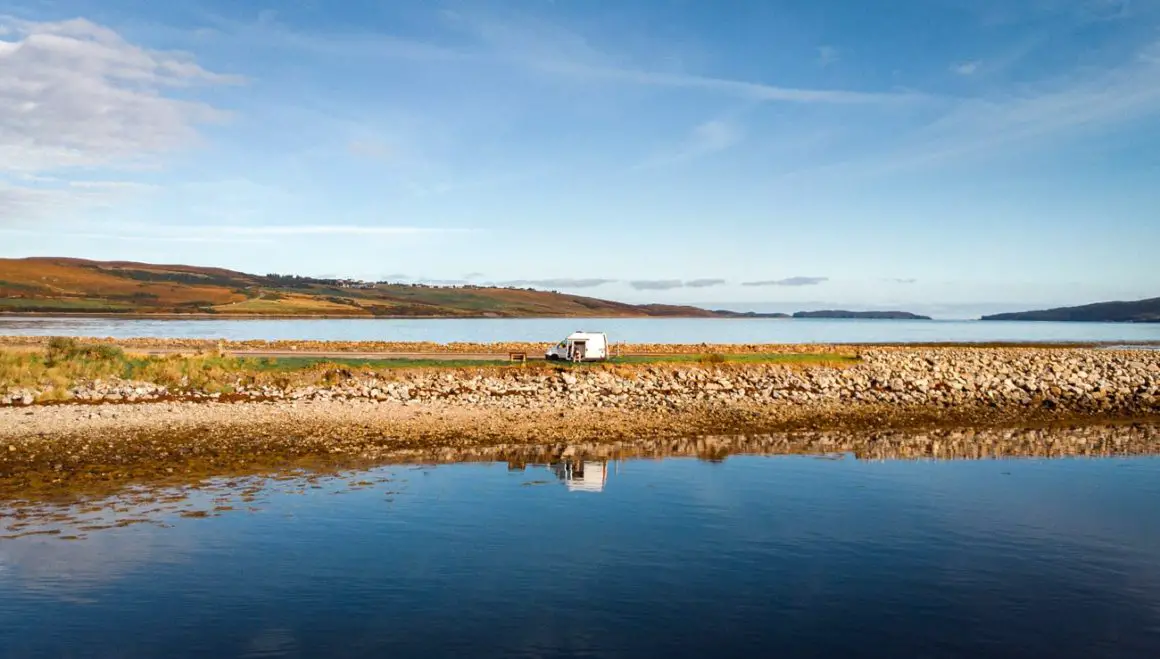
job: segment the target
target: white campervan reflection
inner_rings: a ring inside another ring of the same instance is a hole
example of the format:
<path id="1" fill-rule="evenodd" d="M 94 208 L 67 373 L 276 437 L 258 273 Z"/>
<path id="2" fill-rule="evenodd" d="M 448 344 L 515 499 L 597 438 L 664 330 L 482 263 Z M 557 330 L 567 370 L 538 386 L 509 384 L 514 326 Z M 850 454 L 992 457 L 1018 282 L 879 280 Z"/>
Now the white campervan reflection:
<path id="1" fill-rule="evenodd" d="M 556 463 L 550 463 L 548 466 L 565 485 L 570 491 L 589 492 L 602 492 L 608 480 L 608 465 L 606 461 L 565 461 Z"/>
<path id="2" fill-rule="evenodd" d="M 605 333 L 576 331 L 544 353 L 547 360 L 586 361 L 600 361 L 608 358 L 608 341 Z"/>

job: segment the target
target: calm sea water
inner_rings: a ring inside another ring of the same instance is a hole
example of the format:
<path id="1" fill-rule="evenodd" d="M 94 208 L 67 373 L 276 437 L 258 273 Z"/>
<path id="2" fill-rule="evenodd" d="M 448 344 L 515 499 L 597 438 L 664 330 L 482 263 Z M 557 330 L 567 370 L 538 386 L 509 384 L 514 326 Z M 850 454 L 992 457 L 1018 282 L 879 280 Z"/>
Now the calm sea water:
<path id="1" fill-rule="evenodd" d="M 159 502 L 148 496 L 87 511 L 86 521 L 63 522 L 64 535 L 0 539 L 0 655 L 7 657 L 733 657 L 1157 657 L 1160 649 L 1160 459 L 1144 457 L 962 461 L 867 461 L 839 458 L 733 456 L 721 462 L 680 459 L 593 462 L 509 469 L 504 463 L 386 467 L 336 478 L 244 481 Z M 143 520 L 147 523 L 93 530 L 119 520 Z"/>
<path id="2" fill-rule="evenodd" d="M 52 335 L 118 337 L 160 337 L 247 340 L 252 339 L 426 341 L 439 342 L 554 341 L 578 329 L 609 332 L 611 340 L 639 343 L 862 343 L 885 342 L 1099 341 L 1128 342 L 1160 341 L 1160 324 L 1017 322 L 794 319 L 454 319 L 178 320 L 0 317 L 0 335 Z"/>

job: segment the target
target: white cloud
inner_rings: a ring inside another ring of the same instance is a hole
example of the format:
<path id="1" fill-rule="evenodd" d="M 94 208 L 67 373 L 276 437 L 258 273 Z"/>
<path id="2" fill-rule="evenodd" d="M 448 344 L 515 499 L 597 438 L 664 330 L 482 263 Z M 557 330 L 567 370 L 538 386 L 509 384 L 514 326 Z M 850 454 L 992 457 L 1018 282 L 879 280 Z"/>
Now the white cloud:
<path id="1" fill-rule="evenodd" d="M 137 182 L 126 181 L 75 180 L 68 183 L 69 188 L 92 190 L 147 190 L 156 189 L 156 186 Z"/>
<path id="2" fill-rule="evenodd" d="M 739 127 L 725 120 L 710 120 L 699 125 L 693 130 L 691 149 L 699 154 L 716 152 L 729 148 L 738 142 L 742 136 L 742 132 Z"/>
<path id="3" fill-rule="evenodd" d="M 556 73 L 647 86 L 709 91 L 750 100 L 802 103 L 849 104 L 873 104 L 911 102 L 925 98 L 923 94 L 905 91 L 893 92 L 869 92 L 785 87 L 762 83 L 694 75 L 651 72 L 630 69 L 590 67 L 566 62 L 545 61 L 533 63 L 538 68 Z"/>
<path id="4" fill-rule="evenodd" d="M 696 160 L 731 148 L 742 140 L 744 133 L 740 126 L 726 119 L 713 119 L 699 124 L 692 129 L 682 144 L 666 153 L 655 156 L 638 165 L 632 169 L 647 169 L 678 164 Z"/>
<path id="5" fill-rule="evenodd" d="M 824 45 L 817 48 L 818 58 L 818 64 L 824 67 L 828 66 L 839 61 L 840 57 L 838 49 L 832 46 Z"/>
<path id="6" fill-rule="evenodd" d="M 535 71 L 566 79 L 604 82 L 663 88 L 698 90 L 747 100 L 801 103 L 870 104 L 909 102 L 923 99 L 924 95 L 910 91 L 873 92 L 785 87 L 772 84 L 701 75 L 679 70 L 665 70 L 608 53 L 582 35 L 545 21 L 514 17 L 498 22 L 456 11 L 443 11 L 442 15 L 449 25 L 470 35 L 476 42 L 473 48 L 457 49 L 383 35 L 347 34 L 338 39 L 331 36 L 320 38 L 283 29 L 272 30 L 265 27 L 221 21 L 227 32 L 236 37 L 326 54 L 339 54 L 349 57 L 378 57 L 436 63 L 442 62 L 461 63 L 470 61 L 503 65 Z M 819 56 L 838 57 L 838 51 L 827 45 L 819 49 Z"/>
<path id="7" fill-rule="evenodd" d="M 0 223 L 10 220 L 14 221 L 47 219 L 54 215 L 69 212 L 81 208 L 108 207 L 130 195 L 150 190 L 152 186 L 133 182 L 115 181 L 64 181 L 49 177 L 33 175 L 22 175 L 6 178 L 0 175 Z"/>
<path id="8" fill-rule="evenodd" d="M 999 153 L 1027 153 L 1030 149 L 1054 146 L 1107 130 L 1126 127 L 1126 123 L 1160 115 L 1160 40 L 1139 50 L 1132 56 L 1116 65 L 1102 68 L 1085 68 L 1051 78 L 994 91 L 978 97 L 943 100 L 931 107 L 938 110 L 929 122 L 893 140 L 883 150 L 826 165 L 794 171 L 784 176 L 784 181 L 815 175 L 838 176 L 862 175 L 875 176 L 972 158 L 984 159 Z"/>
<path id="9" fill-rule="evenodd" d="M 548 278 L 550 279 L 521 280 L 499 281 L 494 285 L 509 287 L 525 287 L 559 289 L 593 288 L 617 282 L 613 279 L 597 278 Z"/>
<path id="10" fill-rule="evenodd" d="M 210 233 L 199 235 L 128 233 L 121 231 L 91 231 L 54 228 L 49 230 L 8 229 L 0 228 L 0 235 L 43 236 L 49 235 L 59 238 L 76 238 L 95 241 L 180 243 L 243 243 L 258 244 L 271 243 L 271 239 L 251 238 L 241 238 L 234 235 L 214 235 Z"/>
<path id="11" fill-rule="evenodd" d="M 455 233 L 467 231 L 463 229 L 414 227 L 400 226 L 336 225 L 271 225 L 267 226 L 231 226 L 213 227 L 211 231 L 236 235 L 266 235 L 270 236 L 283 235 L 407 235 L 441 233 Z"/>
<path id="12" fill-rule="evenodd" d="M 1004 96 L 966 100 L 955 104 L 943 117 L 926 128 L 920 136 L 926 143 L 922 150 L 928 155 L 940 157 L 970 152 L 1056 134 L 1098 127 L 1157 114 L 1160 110 L 1160 62 L 1147 60 L 1147 54 L 1156 52 L 1157 43 L 1121 66 L 1101 71 L 1085 71 L 1042 83 L 1013 89 Z"/>
<path id="13" fill-rule="evenodd" d="M 15 186 L 0 183 L 0 218 L 9 217 L 28 216 L 43 209 L 50 207 L 58 207 L 67 205 L 72 196 L 68 195 L 58 195 L 56 190 L 47 190 L 39 188 Z"/>
<path id="14" fill-rule="evenodd" d="M 271 243 L 278 239 L 299 236 L 313 237 L 332 236 L 412 236 L 466 232 L 468 230 L 395 226 L 343 225 L 200 226 L 150 225 L 127 223 L 115 223 L 94 227 L 75 228 L 71 226 L 57 224 L 37 229 L 0 229 L 0 234 L 39 236 L 51 235 L 65 237 L 153 242 L 198 243 Z M 4 207 L 5 199 L 0 188 L 0 212 Z M 18 198 L 11 203 L 20 203 L 22 199 Z"/>
<path id="15" fill-rule="evenodd" d="M 377 160 L 387 160 L 392 154 L 392 149 L 385 144 L 377 140 L 371 139 L 353 139 L 347 143 L 347 150 L 350 155 Z"/>
<path id="16" fill-rule="evenodd" d="M 741 283 L 743 286 L 750 287 L 785 286 L 791 287 L 812 286 L 819 285 L 830 280 L 826 277 L 804 276 L 796 276 L 777 280 L 750 281 Z"/>
<path id="17" fill-rule="evenodd" d="M 638 291 L 655 291 L 676 289 L 684 287 L 684 282 L 680 280 L 635 280 L 628 282 L 629 286 Z"/>
<path id="18" fill-rule="evenodd" d="M 484 48 L 475 57 L 497 60 L 563 77 L 667 88 L 701 90 L 750 100 L 808 103 L 861 104 L 913 100 L 919 95 L 910 93 L 887 93 L 793 88 L 761 83 L 692 74 L 679 70 L 656 70 L 658 62 L 642 62 L 608 53 L 586 36 L 551 23 L 526 17 L 508 16 L 501 22 L 455 12 L 448 16 L 450 23 L 474 36 Z M 824 65 L 836 61 L 839 53 L 833 46 L 821 46 L 818 56 Z M 444 53 L 434 53 L 433 57 L 446 58 Z M 412 49 L 409 54 L 422 52 Z"/>
<path id="19" fill-rule="evenodd" d="M 72 167 L 141 167 L 165 152 L 197 142 L 197 124 L 224 121 L 229 115 L 207 104 L 174 97 L 171 90 L 197 85 L 235 84 L 242 81 L 237 77 L 209 72 L 185 54 L 153 51 L 129 43 L 114 31 L 81 18 L 62 22 L 35 23 L 0 18 L 4 36 L 0 41 L 0 174 L 41 175 Z M 20 197 L 26 210 L 40 201 L 51 205 L 63 191 L 46 189 L 17 192 L 10 188 L 6 194 L 11 209 L 12 199 Z"/>
<path id="20" fill-rule="evenodd" d="M 951 71 L 962 76 L 971 76 L 977 72 L 982 62 L 977 61 L 969 61 L 956 64 L 951 67 Z"/>

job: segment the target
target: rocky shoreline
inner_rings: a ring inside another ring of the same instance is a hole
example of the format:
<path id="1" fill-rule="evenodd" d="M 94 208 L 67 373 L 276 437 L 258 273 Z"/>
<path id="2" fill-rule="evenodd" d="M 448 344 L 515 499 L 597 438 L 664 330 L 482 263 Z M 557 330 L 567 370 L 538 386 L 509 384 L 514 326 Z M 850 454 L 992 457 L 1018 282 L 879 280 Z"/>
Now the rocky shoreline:
<path id="1" fill-rule="evenodd" d="M 1078 349 L 873 349 L 859 351 L 859 361 L 846 365 L 819 364 L 796 367 L 779 364 L 669 364 L 613 365 L 587 369 L 545 368 L 491 368 L 403 369 L 390 373 L 362 371 L 356 367 L 337 367 L 326 374 L 328 384 L 302 386 L 248 383 L 244 374 L 235 378 L 225 393 L 123 380 L 100 380 L 76 383 L 52 398 L 66 402 L 111 403 L 184 400 L 323 401 L 363 400 L 387 403 L 518 410 L 533 410 L 561 407 L 571 409 L 684 409 L 692 405 L 766 404 L 775 406 L 858 405 L 897 405 L 947 409 L 975 407 L 1057 410 L 1078 413 L 1145 414 L 1160 410 L 1160 351 L 1125 351 Z M 46 389 L 0 389 L 0 406 L 28 406 L 54 392 L 51 386 Z"/>
<path id="2" fill-rule="evenodd" d="M 12 485 L 106 479 L 176 470 L 225 468 L 236 464 L 312 456 L 342 456 L 369 460 L 401 448 L 486 446 L 512 442 L 535 444 L 619 441 L 797 430 L 913 428 L 1067 423 L 1160 418 L 1160 352 L 1075 349 L 911 349 L 866 349 L 852 365 L 658 364 L 570 369 L 535 368 L 409 369 L 386 373 L 339 367 L 327 385 L 284 388 L 238 381 L 231 394 L 175 390 L 143 382 L 105 382 L 76 385 L 68 403 L 24 405 L 36 392 L 17 392 L 0 411 L 0 480 Z"/>

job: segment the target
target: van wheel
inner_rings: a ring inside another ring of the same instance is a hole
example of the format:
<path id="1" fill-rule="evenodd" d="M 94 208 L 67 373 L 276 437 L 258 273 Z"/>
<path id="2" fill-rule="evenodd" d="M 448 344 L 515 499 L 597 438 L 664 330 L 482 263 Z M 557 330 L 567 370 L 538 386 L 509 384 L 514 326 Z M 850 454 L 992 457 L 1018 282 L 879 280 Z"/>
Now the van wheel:
<path id="1" fill-rule="evenodd" d="M 558 355 L 553 354 L 551 355 L 546 356 L 546 360 L 549 361 L 559 361 L 559 358 L 560 359 Z"/>

